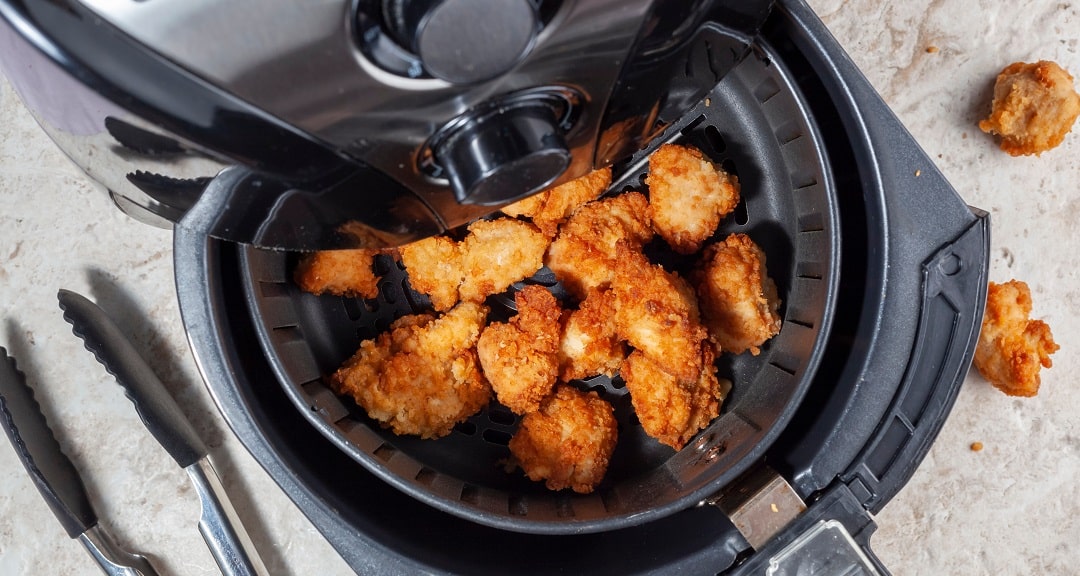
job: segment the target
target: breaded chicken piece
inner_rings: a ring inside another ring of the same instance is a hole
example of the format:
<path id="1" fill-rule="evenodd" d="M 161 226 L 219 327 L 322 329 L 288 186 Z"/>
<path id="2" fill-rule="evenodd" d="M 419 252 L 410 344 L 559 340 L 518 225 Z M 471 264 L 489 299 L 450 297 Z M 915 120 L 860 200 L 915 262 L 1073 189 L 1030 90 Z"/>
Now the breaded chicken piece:
<path id="1" fill-rule="evenodd" d="M 644 182 L 649 187 L 649 199 L 652 210 L 652 224 L 657 233 L 679 254 L 695 253 L 716 230 L 722 218 L 734 210 L 740 199 L 740 186 L 736 177 L 717 167 L 697 149 L 673 144 L 664 144 L 649 157 L 649 172 Z"/>
<path id="2" fill-rule="evenodd" d="M 1040 61 L 1036 63 L 1015 62 L 1003 69 L 996 78 L 991 112 L 989 117 L 979 122 L 981 131 L 1001 136 L 1000 148 L 1011 155 L 1038 155 L 1059 145 L 1063 140 L 1080 114 L 1080 96 L 1073 86 L 1073 77 L 1056 63 L 1049 61 Z"/>
<path id="3" fill-rule="evenodd" d="M 549 395 L 558 377 L 559 369 L 557 352 L 559 344 L 561 307 L 553 295 L 542 287 L 530 284 L 514 295 L 518 313 L 506 323 L 492 322 L 481 333 L 477 346 L 477 352 L 481 366 L 499 401 L 515 413 L 521 415 L 536 411 L 544 398 Z"/>
<path id="4" fill-rule="evenodd" d="M 979 372 L 997 388 L 1008 395 L 1028 397 L 1037 395 L 1041 382 L 1040 369 L 1053 366 L 1050 356 L 1060 348 L 1054 341 L 1049 325 L 1042 321 L 1029 319 L 1032 306 L 1030 291 L 1026 283 L 1014 280 L 1001 284 L 989 283 L 986 308 L 981 331 L 974 356 L 974 363 Z"/>
<path id="5" fill-rule="evenodd" d="M 502 292 L 512 284 L 535 274 L 543 265 L 544 255 L 551 241 L 533 225 L 510 218 L 494 220 L 482 220 L 475 222 L 468 227 L 469 235 L 461 242 L 463 281 L 460 288 L 460 299 L 464 301 L 481 302 L 488 296 Z"/>
<path id="6" fill-rule="evenodd" d="M 636 192 L 628 192 L 614 197 L 592 202 L 578 209 L 563 225 L 547 252 L 545 263 L 569 292 L 579 299 L 584 299 L 590 290 L 607 286 L 612 280 L 619 264 L 617 256 L 617 245 L 624 244 L 632 251 L 640 251 L 641 247 L 653 237 L 649 204 L 644 195 Z"/>
<path id="7" fill-rule="evenodd" d="M 698 379 L 689 383 L 681 382 L 640 351 L 633 352 L 622 365 L 621 374 L 626 383 L 634 410 L 646 434 L 679 451 L 699 430 L 708 426 L 711 421 L 719 415 L 719 408 L 731 387 L 731 381 L 717 379 L 712 348 L 707 343 L 700 346 L 703 368 Z"/>
<path id="8" fill-rule="evenodd" d="M 760 346 L 781 331 L 781 319 L 778 312 L 781 303 L 775 282 L 768 276 L 765 253 L 745 234 L 733 234 L 724 240 L 710 245 L 705 250 L 700 266 L 692 274 L 705 324 L 718 353 L 722 351 L 738 354 L 749 350 L 753 356 L 760 353 Z"/>
<path id="9" fill-rule="evenodd" d="M 303 256 L 294 271 L 294 280 L 301 289 L 316 295 L 327 293 L 332 295 L 370 299 L 375 298 L 378 294 L 378 283 L 381 278 L 374 273 L 373 266 L 374 258 L 379 253 L 379 249 L 348 249 L 313 252 Z"/>
<path id="10" fill-rule="evenodd" d="M 449 311 L 459 300 L 459 288 L 464 277 L 458 243 L 445 236 L 434 236 L 404 245 L 400 248 L 401 260 L 406 269 L 409 285 L 418 292 L 428 295 L 435 310 L 441 312 Z"/>
<path id="11" fill-rule="evenodd" d="M 392 324 L 391 329 L 374 339 L 363 341 L 357 353 L 343 364 L 329 379 L 332 388 L 339 394 L 351 396 L 374 419 L 397 434 L 417 435 L 423 438 L 436 438 L 447 435 L 455 424 L 473 415 L 490 401 L 491 389 L 481 372 L 474 348 L 486 318 L 487 307 L 473 303 L 462 303 L 439 318 L 426 315 L 405 316 Z"/>
<path id="12" fill-rule="evenodd" d="M 611 183 L 612 177 L 610 166 L 592 172 L 571 181 L 529 197 L 503 208 L 503 212 L 511 216 L 527 216 L 547 237 L 554 237 L 558 231 L 559 226 L 581 206 L 596 199 L 607 190 Z"/>
<path id="13" fill-rule="evenodd" d="M 559 345 L 558 357 L 560 370 L 559 378 L 564 381 L 586 378 L 600 374 L 614 377 L 627 354 L 626 345 L 617 335 L 614 317 L 615 310 L 614 294 L 609 290 L 594 290 L 589 292 L 578 308 L 564 314 L 561 339 Z"/>
<path id="14" fill-rule="evenodd" d="M 468 227 L 469 234 L 459 243 L 445 236 L 432 237 L 400 247 L 401 257 L 413 289 L 429 296 L 435 311 L 446 311 L 460 301 L 483 302 L 486 297 L 503 291 L 514 283 L 530 276 L 543 266 L 543 258 L 550 241 L 534 225 L 509 218 L 493 220 L 479 220 Z"/>
<path id="15" fill-rule="evenodd" d="M 682 382 L 693 382 L 699 378 L 702 368 L 700 345 L 708 336 L 707 330 L 698 321 L 698 304 L 692 290 L 681 277 L 649 262 L 642 253 L 620 249 L 618 276 L 611 286 L 614 297 L 616 334 Z"/>
<path id="16" fill-rule="evenodd" d="M 544 481 L 547 488 L 553 490 L 569 488 L 578 493 L 591 493 L 602 480 L 617 442 L 617 427 L 613 407 L 594 392 L 585 393 L 571 386 L 561 383 L 556 385 L 555 392 L 544 401 L 539 410 L 524 416 L 517 431 L 508 444 L 514 461 L 532 481 Z"/>

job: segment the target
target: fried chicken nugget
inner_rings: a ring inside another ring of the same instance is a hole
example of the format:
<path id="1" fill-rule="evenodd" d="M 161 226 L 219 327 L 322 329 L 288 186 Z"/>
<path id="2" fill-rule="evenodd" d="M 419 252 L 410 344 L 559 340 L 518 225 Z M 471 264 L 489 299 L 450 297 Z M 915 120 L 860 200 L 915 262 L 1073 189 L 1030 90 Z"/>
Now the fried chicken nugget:
<path id="1" fill-rule="evenodd" d="M 459 289 L 464 276 L 458 243 L 446 236 L 434 236 L 404 245 L 400 248 L 401 260 L 407 271 L 409 285 L 418 292 L 428 295 L 435 310 L 441 312 L 451 309 L 459 300 Z"/>
<path id="2" fill-rule="evenodd" d="M 506 323 L 492 322 L 481 333 L 477 346 L 477 352 L 481 366 L 499 401 L 515 413 L 523 415 L 537 410 L 542 400 L 550 394 L 559 374 L 558 355 L 561 308 L 558 302 L 550 292 L 540 286 L 530 285 L 514 294 L 518 313 Z"/>
<path id="3" fill-rule="evenodd" d="M 481 373 L 475 350 L 475 346 L 487 314 L 487 307 L 474 303 L 463 303 L 441 316 L 421 315 L 405 316 L 392 324 L 391 329 L 374 339 L 362 341 L 359 350 L 329 378 L 331 386 L 338 394 L 348 394 L 374 419 L 397 434 L 417 435 L 423 438 L 436 438 L 447 435 L 454 426 L 477 412 L 491 400 L 491 388 Z"/>
<path id="4" fill-rule="evenodd" d="M 1049 325 L 1042 321 L 1029 319 L 1032 303 L 1029 287 L 1022 281 L 1012 280 L 1003 284 L 989 283 L 985 314 L 974 357 L 974 363 L 979 372 L 997 388 L 1007 395 L 1029 397 L 1037 395 L 1041 382 L 1040 369 L 1053 366 L 1050 356 L 1060 348 L 1054 341 Z"/>
<path id="5" fill-rule="evenodd" d="M 682 277 L 649 262 L 642 253 L 629 250 L 624 246 L 619 249 L 619 266 L 616 280 L 610 285 L 614 296 L 616 331 L 619 337 L 644 354 L 681 382 L 693 382 L 699 378 L 703 366 L 700 345 L 708 336 L 708 332 L 698 320 L 699 308 L 693 291 Z"/>
<path id="6" fill-rule="evenodd" d="M 617 442 L 617 427 L 613 407 L 594 392 L 586 393 L 566 384 L 557 384 L 554 393 L 543 402 L 539 410 L 524 416 L 517 431 L 508 444 L 514 461 L 532 481 L 544 481 L 547 488 L 553 490 L 569 488 L 578 493 L 591 493 L 602 480 Z"/>
<path id="7" fill-rule="evenodd" d="M 985 132 L 1001 136 L 1000 148 L 1013 156 L 1039 154 L 1060 145 L 1080 114 L 1080 96 L 1074 88 L 1072 76 L 1053 61 L 1040 61 L 1036 63 L 1015 62 L 1003 69 L 996 78 L 991 112 L 989 117 L 979 122 L 979 128 Z"/>
<path id="8" fill-rule="evenodd" d="M 765 253 L 745 234 L 733 234 L 724 240 L 710 245 L 706 249 L 698 269 L 692 273 L 703 315 L 703 320 L 717 349 L 737 354 L 749 350 L 754 356 L 759 354 L 761 345 L 781 331 L 781 319 L 778 312 L 781 303 L 775 282 L 768 276 Z"/>
<path id="9" fill-rule="evenodd" d="M 469 234 L 461 243 L 462 257 L 462 269 L 465 275 L 459 290 L 461 301 L 481 302 L 488 296 L 504 291 L 512 284 L 533 275 L 543 266 L 544 255 L 551 241 L 532 224 L 509 218 L 492 220 L 480 220 L 468 226 Z"/>
<path id="10" fill-rule="evenodd" d="M 584 299 L 590 290 L 604 287 L 611 282 L 618 267 L 617 245 L 626 244 L 630 249 L 640 251 L 641 247 L 653 237 L 651 223 L 651 211 L 646 197 L 638 192 L 630 192 L 589 203 L 577 210 L 563 225 L 547 252 L 545 263 L 569 292 L 579 299 Z"/>
<path id="11" fill-rule="evenodd" d="M 699 347 L 704 367 L 697 380 L 687 383 L 681 382 L 640 351 L 633 352 L 622 365 L 621 374 L 626 383 L 634 410 L 646 434 L 679 451 L 699 430 L 708 426 L 711 421 L 719 415 L 719 408 L 731 387 L 731 381 L 717 379 L 713 350 L 707 343 Z"/>
<path id="12" fill-rule="evenodd" d="M 611 183 L 612 175 L 610 167 L 605 167 L 550 189 L 529 197 L 503 208 L 503 212 L 511 216 L 527 216 L 547 237 L 554 237 L 558 231 L 559 226 L 581 206 L 596 199 L 607 190 Z"/>
<path id="13" fill-rule="evenodd" d="M 560 370 L 559 378 L 564 381 L 587 378 L 599 374 L 604 374 L 610 377 L 615 375 L 627 354 L 626 345 L 617 335 L 614 317 L 615 309 L 614 294 L 609 290 L 601 290 L 597 289 L 589 292 L 578 308 L 564 314 L 562 333 L 559 345 L 558 358 Z"/>
<path id="14" fill-rule="evenodd" d="M 294 271 L 294 280 L 301 289 L 316 295 L 327 293 L 332 295 L 370 299 L 378 296 L 378 283 L 380 279 L 373 270 L 374 259 L 379 249 L 359 249 L 333 250 L 315 252 L 304 255 Z"/>
<path id="15" fill-rule="evenodd" d="M 543 258 L 550 241 L 534 225 L 509 218 L 493 220 L 479 220 L 468 227 L 469 234 L 459 243 L 445 236 L 427 238 L 401 247 L 400 252 L 412 289 L 428 295 L 436 311 L 446 311 L 460 301 L 481 302 L 488 296 L 501 292 L 514 283 L 530 276 L 543 266 Z"/>
<path id="16" fill-rule="evenodd" d="M 657 233 L 679 254 L 695 253 L 716 230 L 722 218 L 734 210 L 740 199 L 740 186 L 736 177 L 717 167 L 697 149 L 673 144 L 664 144 L 649 157 L 649 172 L 644 181 L 649 189 L 649 199 L 652 210 L 652 224 Z"/>

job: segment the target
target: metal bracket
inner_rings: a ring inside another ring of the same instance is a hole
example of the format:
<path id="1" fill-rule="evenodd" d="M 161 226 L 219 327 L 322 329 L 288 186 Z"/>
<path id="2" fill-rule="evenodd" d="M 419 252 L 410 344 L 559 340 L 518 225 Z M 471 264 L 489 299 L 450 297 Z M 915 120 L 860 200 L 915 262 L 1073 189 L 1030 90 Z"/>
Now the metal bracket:
<path id="1" fill-rule="evenodd" d="M 783 477 L 767 466 L 763 464 L 752 469 L 730 485 L 727 489 L 708 499 L 704 502 L 718 508 L 725 514 L 754 549 L 759 549 L 807 508 L 805 503 Z"/>

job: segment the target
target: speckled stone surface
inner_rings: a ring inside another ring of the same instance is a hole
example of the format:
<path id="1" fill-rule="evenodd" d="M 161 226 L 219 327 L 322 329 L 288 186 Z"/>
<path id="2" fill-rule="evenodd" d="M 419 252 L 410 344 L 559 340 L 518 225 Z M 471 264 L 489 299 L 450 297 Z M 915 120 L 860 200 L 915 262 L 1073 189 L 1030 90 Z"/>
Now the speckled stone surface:
<path id="1" fill-rule="evenodd" d="M 876 518 L 879 528 L 871 543 L 883 562 L 897 575 L 983 574 L 1075 574 L 1080 572 L 1080 391 L 1072 376 L 1080 371 L 1075 318 L 1080 312 L 1080 237 L 1075 220 L 1080 210 L 1080 127 L 1059 148 L 1037 157 L 1009 158 L 974 124 L 987 113 L 993 77 L 1008 62 L 1053 59 L 1075 75 L 1080 73 L 1080 3 L 1058 1 L 1004 2 L 960 0 L 885 2 L 878 0 L 811 0 L 814 7 L 858 65 L 968 203 L 989 211 L 994 219 L 990 279 L 1020 278 L 1031 285 L 1036 316 L 1048 321 L 1061 348 L 1035 399 L 1013 399 L 998 392 L 977 375 L 970 375 L 936 443 L 907 486 Z M 230 433 L 203 385 L 187 347 L 174 293 L 170 232 L 137 223 L 116 210 L 103 193 L 91 186 L 39 129 L 6 82 L 0 83 L 0 296 L 0 343 L 19 359 L 45 408 L 60 442 L 80 470 L 103 521 L 123 545 L 152 556 L 164 575 L 194 575 L 218 573 L 196 527 L 199 510 L 186 476 L 146 432 L 119 388 L 70 333 L 56 306 L 56 289 L 70 288 L 96 299 L 128 329 L 210 445 L 221 475 L 272 574 L 349 574 L 350 570 Z M 0 574 L 95 574 L 97 569 L 78 543 L 68 539 L 45 505 L 6 441 L 0 441 Z"/>

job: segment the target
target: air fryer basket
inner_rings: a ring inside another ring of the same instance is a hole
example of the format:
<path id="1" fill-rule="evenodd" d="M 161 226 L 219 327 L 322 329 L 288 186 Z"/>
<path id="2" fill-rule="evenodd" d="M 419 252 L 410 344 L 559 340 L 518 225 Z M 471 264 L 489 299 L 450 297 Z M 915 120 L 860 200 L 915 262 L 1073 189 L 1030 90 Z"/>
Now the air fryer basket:
<path id="1" fill-rule="evenodd" d="M 290 281 L 296 255 L 245 248 L 241 273 L 261 345 L 285 391 L 308 420 L 330 440 L 385 481 L 433 506 L 494 527 L 536 533 L 575 533 L 613 529 L 650 520 L 692 506 L 740 474 L 762 454 L 798 404 L 814 372 L 828 332 L 838 267 L 837 213 L 827 163 L 815 126 L 785 70 L 763 52 L 748 58 L 660 139 L 691 143 L 740 177 L 743 200 L 736 212 L 723 223 L 718 237 L 734 232 L 748 233 L 763 249 L 782 300 L 783 330 L 756 355 L 720 356 L 719 374 L 735 383 L 719 417 L 678 453 L 647 437 L 634 417 L 622 381 L 599 377 L 576 384 L 599 393 L 615 404 L 620 440 L 603 484 L 591 496 L 552 491 L 502 467 L 518 417 L 495 402 L 442 439 L 432 441 L 395 435 L 381 428 L 350 400 L 337 397 L 321 380 L 354 352 L 360 340 L 373 337 L 401 315 L 427 310 L 427 299 L 409 289 L 404 272 L 389 257 L 377 259 L 377 271 L 384 276 L 378 298 L 370 301 L 304 294 Z M 644 189 L 645 152 L 629 164 L 628 173 L 612 190 Z M 646 249 L 670 269 L 682 270 L 691 263 L 657 249 Z M 530 280 L 559 289 L 546 269 Z M 493 310 L 512 298 L 493 297 Z"/>

